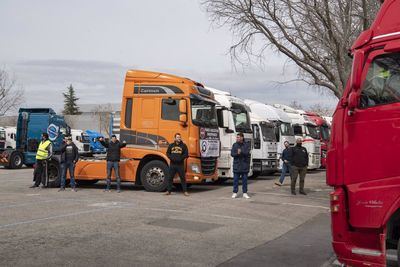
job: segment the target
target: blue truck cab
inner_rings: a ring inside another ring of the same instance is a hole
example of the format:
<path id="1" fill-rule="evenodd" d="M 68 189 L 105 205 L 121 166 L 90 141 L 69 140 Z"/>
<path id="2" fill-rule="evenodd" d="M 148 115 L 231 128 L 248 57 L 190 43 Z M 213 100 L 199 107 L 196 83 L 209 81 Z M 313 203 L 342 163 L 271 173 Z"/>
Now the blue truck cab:
<path id="1" fill-rule="evenodd" d="M 53 109 L 49 108 L 20 108 L 17 122 L 16 141 L 16 149 L 5 149 L 0 157 L 0 164 L 8 168 L 15 169 L 20 168 L 24 165 L 29 166 L 33 166 L 36 161 L 36 153 L 41 139 L 41 135 L 43 132 L 47 132 L 53 145 L 53 157 L 49 162 L 49 178 L 54 175 L 53 179 L 59 180 L 59 156 L 64 137 L 70 134 L 70 128 L 65 121 L 63 116 L 57 115 Z"/>
<path id="2" fill-rule="evenodd" d="M 89 136 L 90 142 L 90 149 L 91 153 L 96 154 L 101 154 L 106 153 L 106 149 L 98 140 L 98 138 L 103 137 L 104 139 L 104 135 L 96 131 L 90 130 L 85 130 L 86 134 Z"/>

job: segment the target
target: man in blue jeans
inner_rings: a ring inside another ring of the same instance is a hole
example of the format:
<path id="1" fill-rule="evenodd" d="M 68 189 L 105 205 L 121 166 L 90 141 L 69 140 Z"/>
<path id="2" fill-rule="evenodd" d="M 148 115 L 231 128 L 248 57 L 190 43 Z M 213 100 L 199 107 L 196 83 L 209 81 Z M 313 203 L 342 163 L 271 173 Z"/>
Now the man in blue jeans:
<path id="1" fill-rule="evenodd" d="M 66 138 L 66 143 L 62 145 L 61 150 L 61 185 L 59 191 L 65 191 L 65 187 L 67 170 L 69 171 L 70 176 L 70 180 L 71 190 L 75 192 L 77 191 L 76 188 L 75 184 L 74 173 L 75 165 L 79 158 L 78 148 L 76 146 L 73 142 L 71 136 L 70 136 Z"/>
<path id="2" fill-rule="evenodd" d="M 285 141 L 284 144 L 285 148 L 282 152 L 281 159 L 283 162 L 281 175 L 279 181 L 280 182 L 275 182 L 276 185 L 281 186 L 282 186 L 287 172 L 289 172 L 289 176 L 291 173 L 291 166 L 290 164 L 292 155 L 291 157 L 292 150 L 288 141 Z"/>
<path id="3" fill-rule="evenodd" d="M 234 159 L 233 160 L 233 169 L 234 175 L 233 192 L 232 199 L 237 197 L 239 181 L 240 177 L 242 180 L 242 185 L 243 197 L 247 199 L 251 198 L 247 193 L 247 181 L 250 164 L 250 149 L 247 143 L 244 142 L 244 137 L 243 133 L 238 133 L 236 139 L 236 143 L 232 147 L 231 151 L 231 155 Z"/>
<path id="4" fill-rule="evenodd" d="M 120 153 L 121 148 L 125 147 L 126 145 L 125 140 L 122 144 L 117 140 L 116 135 L 112 135 L 111 140 L 112 141 L 108 142 L 108 143 L 104 141 L 103 137 L 100 137 L 99 140 L 102 145 L 107 148 L 107 180 L 107 185 L 105 190 L 103 191 L 108 192 L 110 192 L 111 182 L 111 176 L 112 170 L 113 168 L 115 173 L 117 184 L 117 193 L 121 193 L 120 184 L 119 166 L 120 158 L 121 158 Z"/>

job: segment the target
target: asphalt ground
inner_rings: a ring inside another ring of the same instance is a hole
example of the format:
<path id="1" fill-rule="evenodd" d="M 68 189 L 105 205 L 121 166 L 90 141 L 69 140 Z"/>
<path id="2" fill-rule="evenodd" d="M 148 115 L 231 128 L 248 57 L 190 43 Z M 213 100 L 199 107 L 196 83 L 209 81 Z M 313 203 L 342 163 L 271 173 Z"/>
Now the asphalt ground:
<path id="1" fill-rule="evenodd" d="M 329 266 L 334 258 L 330 242 L 329 200 L 328 195 L 331 189 L 325 184 L 325 171 L 310 172 L 306 178 L 306 196 L 290 194 L 289 177 L 286 178 L 286 185 L 281 187 L 273 185 L 278 176 L 261 177 L 249 181 L 250 201 L 242 198 L 231 199 L 232 183 L 228 181 L 222 185 L 209 184 L 192 186 L 189 191 L 191 197 L 185 197 L 179 190 L 170 196 L 147 192 L 143 188 L 123 183 L 122 193 L 118 194 L 114 190 L 109 193 L 103 192 L 104 183 L 78 188 L 78 192 L 59 192 L 55 189 L 30 189 L 32 178 L 32 169 L 10 170 L 0 168 L 0 266 L 198 266 Z"/>

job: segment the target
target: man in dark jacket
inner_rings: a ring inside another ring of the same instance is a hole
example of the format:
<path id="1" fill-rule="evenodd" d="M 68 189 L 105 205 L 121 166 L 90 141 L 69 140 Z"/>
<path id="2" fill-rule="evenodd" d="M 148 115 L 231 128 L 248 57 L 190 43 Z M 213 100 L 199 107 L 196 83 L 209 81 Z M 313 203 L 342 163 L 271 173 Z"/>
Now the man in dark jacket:
<path id="1" fill-rule="evenodd" d="M 305 195 L 306 195 L 304 188 L 305 177 L 307 172 L 308 160 L 308 153 L 306 149 L 302 145 L 302 140 L 303 139 L 299 138 L 296 141 L 296 146 L 293 147 L 291 151 L 292 151 L 291 156 L 291 194 L 296 195 L 295 189 L 297 180 L 297 177 L 300 176 L 300 188 L 299 193 Z"/>
<path id="2" fill-rule="evenodd" d="M 251 158 L 249 145 L 244 142 L 244 137 L 243 133 L 238 133 L 236 139 L 236 143 L 232 145 L 231 154 L 233 158 L 233 169 L 234 175 L 233 192 L 232 199 L 237 197 L 239 180 L 241 177 L 242 181 L 242 185 L 243 197 L 247 199 L 251 198 L 247 193 L 247 181 L 250 164 L 250 158 Z"/>
<path id="3" fill-rule="evenodd" d="M 106 155 L 107 161 L 107 185 L 105 190 L 103 191 L 108 192 L 110 192 L 111 182 L 111 176 L 112 170 L 113 168 L 115 173 L 117 184 L 117 193 L 121 193 L 120 184 L 121 184 L 119 172 L 119 167 L 121 148 L 125 147 L 126 145 L 125 140 L 122 144 L 117 140 L 116 135 L 112 135 L 111 137 L 111 141 L 107 143 L 107 142 L 104 141 L 103 137 L 100 137 L 99 140 L 102 145 L 107 148 L 107 157 Z"/>
<path id="4" fill-rule="evenodd" d="M 285 148 L 282 152 L 281 159 L 283 161 L 282 165 L 282 169 L 280 178 L 278 182 L 275 182 L 276 185 L 281 186 L 282 186 L 287 172 L 289 172 L 289 176 L 291 172 L 290 160 L 291 162 L 291 149 L 290 145 L 288 141 L 285 141 L 284 144 Z"/>
<path id="5" fill-rule="evenodd" d="M 62 145 L 61 150 L 61 185 L 59 191 L 64 191 L 65 189 L 66 178 L 67 170 L 68 170 L 70 175 L 70 179 L 71 191 L 77 192 L 76 188 L 74 174 L 75 165 L 79 158 L 78 148 L 76 146 L 72 141 L 72 136 L 71 138 L 70 136 L 66 138 L 66 143 Z"/>
<path id="6" fill-rule="evenodd" d="M 186 145 L 182 142 L 180 133 L 176 133 L 174 142 L 169 145 L 167 151 L 167 156 L 170 160 L 169 174 L 166 195 L 170 195 L 172 190 L 172 186 L 174 178 L 177 172 L 180 178 L 183 191 L 185 196 L 189 196 L 187 189 L 186 181 L 185 176 L 185 170 L 184 163 L 186 158 L 188 158 L 188 149 Z"/>

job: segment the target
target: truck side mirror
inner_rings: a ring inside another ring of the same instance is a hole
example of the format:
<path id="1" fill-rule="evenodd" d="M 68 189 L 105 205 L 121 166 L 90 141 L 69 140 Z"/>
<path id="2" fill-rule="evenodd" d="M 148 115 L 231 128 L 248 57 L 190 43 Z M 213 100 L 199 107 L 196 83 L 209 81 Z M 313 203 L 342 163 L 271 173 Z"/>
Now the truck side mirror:
<path id="1" fill-rule="evenodd" d="M 179 119 L 179 120 L 182 124 L 186 125 L 187 121 L 187 115 L 185 114 L 180 114 Z"/>
<path id="2" fill-rule="evenodd" d="M 223 111 L 222 109 L 222 128 L 224 128 L 228 129 L 229 127 L 229 114 L 228 110 L 224 109 Z"/>
<path id="3" fill-rule="evenodd" d="M 352 68 L 351 75 L 351 88 L 355 91 L 357 91 L 361 86 L 361 78 L 363 69 L 364 53 L 365 52 L 360 51 L 356 51 L 354 55 Z"/>
<path id="4" fill-rule="evenodd" d="M 349 108 L 348 115 L 351 116 L 354 112 L 355 108 L 358 107 L 359 103 L 359 95 L 355 92 L 354 91 L 350 93 L 348 99 L 348 110 Z"/>
<path id="5" fill-rule="evenodd" d="M 179 112 L 185 114 L 187 113 L 187 101 L 185 99 L 181 99 L 179 102 Z M 187 121 L 187 119 L 184 120 Z"/>

